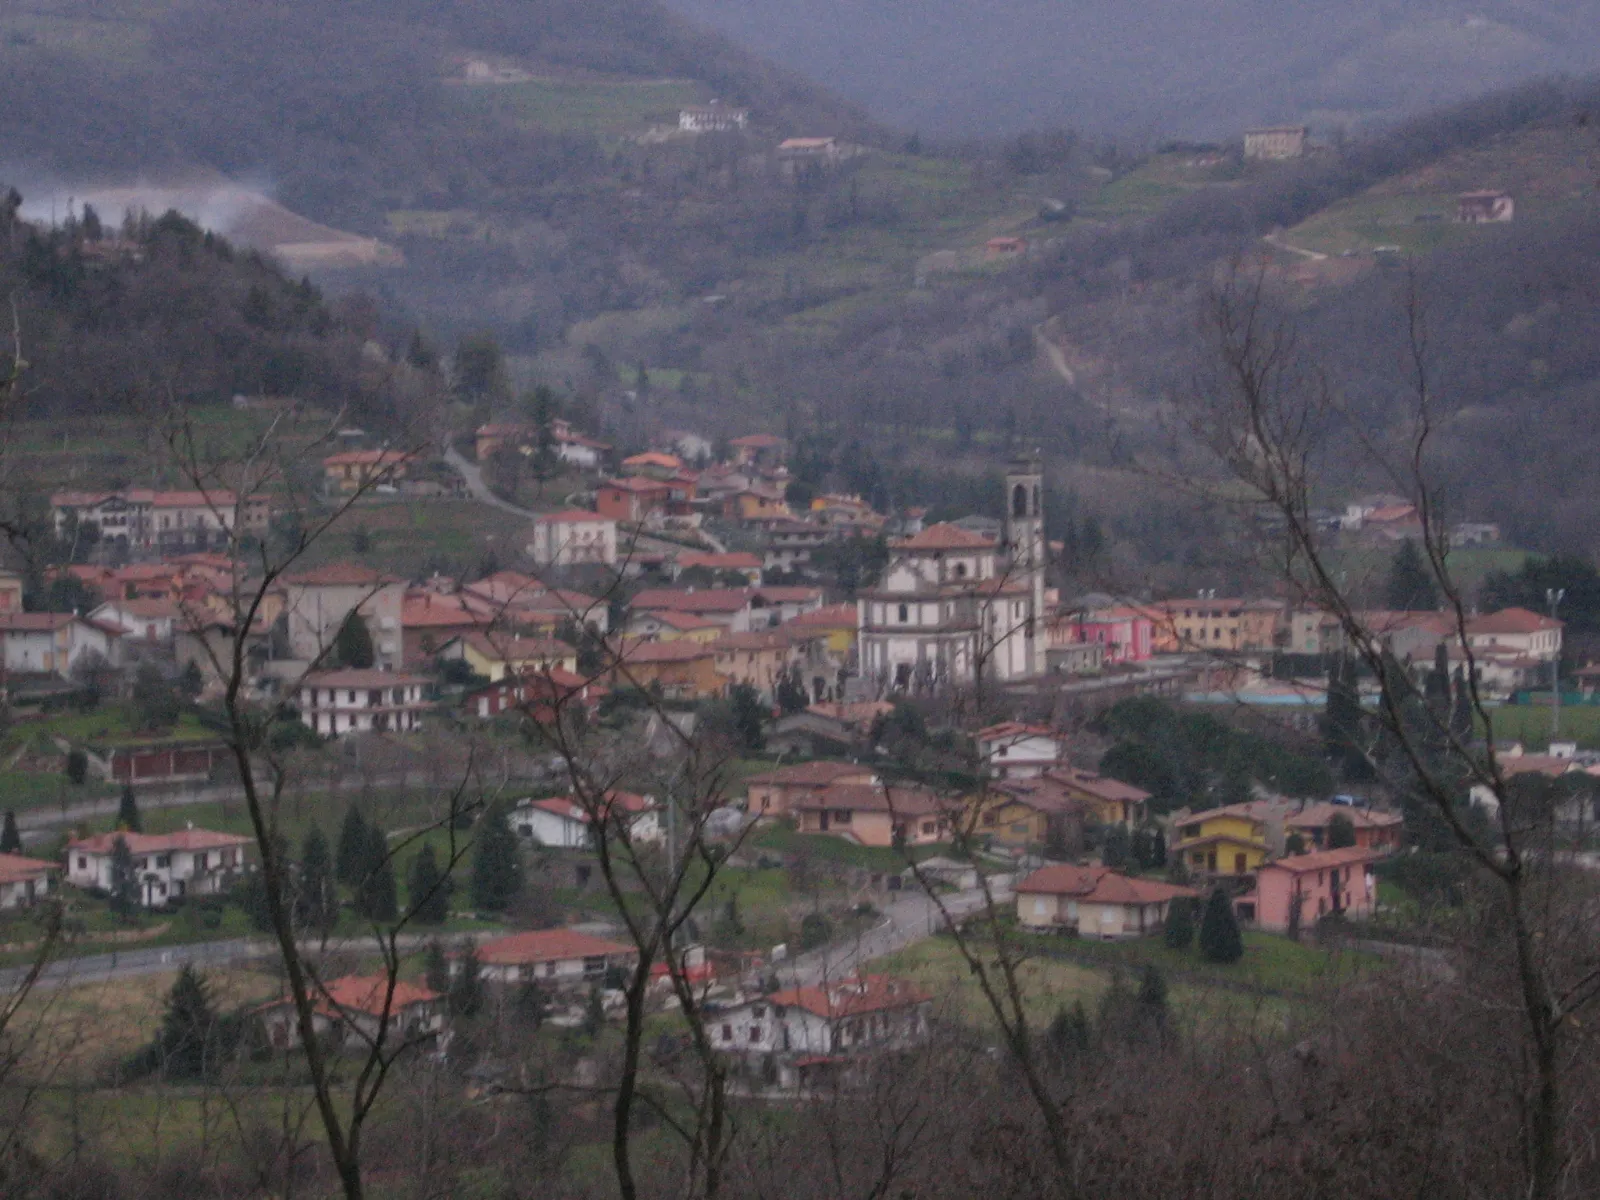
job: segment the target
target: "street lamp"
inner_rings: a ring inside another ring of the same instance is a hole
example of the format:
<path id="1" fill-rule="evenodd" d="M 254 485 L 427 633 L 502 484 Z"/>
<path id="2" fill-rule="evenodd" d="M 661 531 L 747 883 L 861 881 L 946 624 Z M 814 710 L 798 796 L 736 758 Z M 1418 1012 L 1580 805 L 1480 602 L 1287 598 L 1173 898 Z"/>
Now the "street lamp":
<path id="1" fill-rule="evenodd" d="M 1552 725 L 1551 740 L 1557 740 L 1560 732 L 1560 685 L 1559 674 L 1560 646 L 1559 633 L 1557 633 L 1556 651 L 1552 661 Z M 1557 610 L 1565 595 L 1565 588 L 1551 588 L 1546 590 L 1546 597 L 1552 621 L 1556 620 Z"/>

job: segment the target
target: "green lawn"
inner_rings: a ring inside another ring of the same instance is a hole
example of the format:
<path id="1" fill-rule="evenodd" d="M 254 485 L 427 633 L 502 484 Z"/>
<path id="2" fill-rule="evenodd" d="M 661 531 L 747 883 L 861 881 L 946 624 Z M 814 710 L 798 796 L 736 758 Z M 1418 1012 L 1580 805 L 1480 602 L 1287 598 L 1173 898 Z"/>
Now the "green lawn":
<path id="1" fill-rule="evenodd" d="M 1501 705 L 1492 710 L 1494 739 L 1521 741 L 1528 752 L 1542 752 L 1552 738 L 1552 709 L 1547 705 Z M 1588 750 L 1600 749 L 1600 706 L 1582 706 L 1564 705 L 1560 712 L 1559 740 L 1576 740 L 1581 748 Z"/>
<path id="2" fill-rule="evenodd" d="M 642 132 L 652 124 L 676 124 L 680 108 L 702 102 L 702 89 L 695 82 L 674 79 L 593 81 L 535 79 L 527 82 L 497 85 L 451 87 L 450 92 L 462 107 L 511 117 L 526 126 L 545 130 L 615 134 Z"/>
<path id="3" fill-rule="evenodd" d="M 746 843 L 748 848 L 782 854 L 800 855 L 880 872 L 900 872 L 906 868 L 905 855 L 896 849 L 867 847 L 834 836 L 800 834 L 786 824 L 774 824 L 760 831 Z M 949 852 L 949 845 L 940 844 L 915 847 L 909 852 L 918 860 Z"/>

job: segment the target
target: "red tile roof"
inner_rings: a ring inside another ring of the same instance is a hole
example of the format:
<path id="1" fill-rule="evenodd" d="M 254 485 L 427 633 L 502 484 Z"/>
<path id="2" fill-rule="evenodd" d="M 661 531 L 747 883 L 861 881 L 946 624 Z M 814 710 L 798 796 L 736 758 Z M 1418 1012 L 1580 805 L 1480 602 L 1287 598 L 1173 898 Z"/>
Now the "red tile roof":
<path id="1" fill-rule="evenodd" d="M 921 550 L 994 549 L 994 542 L 988 536 L 972 532 L 950 523 L 940 523 L 928 527 L 912 537 L 895 542 L 894 546 L 900 549 Z"/>
<path id="2" fill-rule="evenodd" d="M 676 471 L 684 466 L 683 460 L 675 455 L 654 451 L 638 454 L 627 458 L 622 461 L 622 466 L 626 468 L 634 468 L 652 466 Z"/>
<path id="3" fill-rule="evenodd" d="M 687 569 L 698 567 L 714 570 L 740 570 L 761 569 L 764 561 L 755 554 L 746 552 L 712 553 L 685 552 L 678 556 L 678 564 L 680 568 Z"/>
<path id="4" fill-rule="evenodd" d="M 1010 721 L 1001 723 L 979 731 L 977 738 L 981 741 L 997 741 L 1007 739 L 1033 737 L 1056 738 L 1055 732 L 1048 726 Z"/>
<path id="5" fill-rule="evenodd" d="M 317 1013 L 335 1020 L 347 1013 L 357 1012 L 376 1017 L 383 1016 L 387 997 L 389 1017 L 394 1018 L 411 1006 L 435 1002 L 441 998 L 438 994 L 424 987 L 396 980 L 391 996 L 387 975 L 346 976 L 327 982 L 322 991 L 314 997 L 313 1006 Z M 293 1004 L 292 998 L 285 997 L 258 1006 L 252 1011 L 263 1012 Z"/>
<path id="6" fill-rule="evenodd" d="M 1327 826 L 1334 817 L 1342 815 L 1347 818 L 1355 829 L 1369 829 L 1392 828 L 1403 824 L 1402 814 L 1327 803 L 1309 805 L 1305 810 L 1287 819 L 1287 826 L 1302 828 L 1319 828 Z"/>
<path id="7" fill-rule="evenodd" d="M 826 787 L 846 778 L 872 779 L 874 773 L 872 768 L 858 764 L 833 761 L 816 761 L 804 763 L 798 763 L 750 776 L 745 781 L 747 785 L 772 785 Z"/>
<path id="8" fill-rule="evenodd" d="M 715 652 L 710 646 L 693 639 L 680 638 L 665 642 L 645 641 L 622 641 L 617 650 L 617 662 L 623 666 L 662 663 L 687 662 L 702 658 L 715 658 Z"/>
<path id="9" fill-rule="evenodd" d="M 1490 614 L 1470 619 L 1465 630 L 1469 635 L 1484 634 L 1529 634 L 1563 628 L 1563 623 L 1521 607 L 1513 607 Z"/>
<path id="10" fill-rule="evenodd" d="M 124 839 L 133 854 L 180 852 L 230 848 L 248 845 L 253 840 L 249 837 L 198 829 L 189 829 L 165 834 L 148 834 L 128 832 L 110 832 L 70 841 L 67 849 L 98 855 L 111 853 L 115 842 L 119 838 Z"/>
<path id="11" fill-rule="evenodd" d="M 790 624 L 794 625 L 818 627 L 827 629 L 838 628 L 854 629 L 858 627 L 859 617 L 857 606 L 852 602 L 826 606 L 797 616 Z"/>
<path id="12" fill-rule="evenodd" d="M 1091 772 L 1075 769 L 1069 767 L 1049 772 L 1050 776 L 1069 788 L 1075 788 L 1096 798 L 1109 801 L 1141 803 L 1150 800 L 1150 793 L 1129 784 Z"/>
<path id="13" fill-rule="evenodd" d="M 428 678 L 418 675 L 390 672 L 369 668 L 364 669 L 352 668 L 307 673 L 302 680 L 302 686 L 330 688 L 383 688 L 407 685 L 425 685 Z"/>
<path id="14" fill-rule="evenodd" d="M 361 450 L 342 452 L 323 458 L 324 466 L 359 465 L 378 465 L 386 468 L 417 458 L 419 451 L 401 451 L 400 450 Z"/>
<path id="15" fill-rule="evenodd" d="M 734 613 L 747 606 L 755 593 L 750 589 L 645 589 L 636 595 L 629 605 L 633 611 L 668 610 L 693 613 Z"/>
<path id="16" fill-rule="evenodd" d="M 641 477 L 628 477 L 628 478 L 608 480 L 601 485 L 603 489 L 642 494 L 669 493 L 671 489 L 671 484 L 658 480 Z"/>
<path id="17" fill-rule="evenodd" d="M 0 884 L 25 882 L 61 869 L 58 864 L 8 853 L 0 853 Z"/>
<path id="18" fill-rule="evenodd" d="M 1287 856 L 1262 865 L 1261 870 L 1282 869 L 1298 874 L 1377 860 L 1382 856 L 1378 851 L 1363 847 L 1346 847 L 1338 849 L 1322 851 L 1296 856 Z"/>
<path id="19" fill-rule="evenodd" d="M 797 1007 L 825 1019 L 836 1019 L 913 1006 L 931 1001 L 932 997 L 910 982 L 883 975 L 864 975 L 818 985 L 781 990 L 766 997 L 766 1001 L 777 1007 Z"/>
<path id="20" fill-rule="evenodd" d="M 1108 904 L 1138 905 L 1168 902 L 1179 897 L 1197 898 L 1199 893 L 1193 889 L 1156 880 L 1129 877 L 1112 871 L 1101 876 L 1088 893 L 1080 897 L 1081 902 Z"/>
<path id="21" fill-rule="evenodd" d="M 637 950 L 631 946 L 609 941 L 569 929 L 553 929 L 524 932 L 486 941 L 478 947 L 478 962 L 488 965 L 523 965 L 598 957 L 637 957 Z"/>
<path id="22" fill-rule="evenodd" d="M 1081 866 L 1070 864 L 1052 864 L 1031 873 L 1015 887 L 1018 894 L 1083 895 L 1092 890 L 1101 876 L 1110 872 L 1110 868 L 1098 866 Z"/>
<path id="23" fill-rule="evenodd" d="M 327 586 L 372 587 L 401 582 L 398 578 L 370 568 L 350 563 L 334 563 L 284 577 L 284 583 L 302 586 Z"/>

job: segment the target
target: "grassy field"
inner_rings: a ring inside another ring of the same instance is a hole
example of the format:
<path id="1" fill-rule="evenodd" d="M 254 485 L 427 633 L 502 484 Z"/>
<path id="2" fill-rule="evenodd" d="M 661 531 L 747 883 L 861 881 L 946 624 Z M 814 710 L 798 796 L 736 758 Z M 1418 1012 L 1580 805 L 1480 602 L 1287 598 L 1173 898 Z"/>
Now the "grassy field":
<path id="1" fill-rule="evenodd" d="M 1338 575 L 1342 575 L 1351 593 L 1375 607 L 1383 607 L 1382 594 L 1396 550 L 1390 547 L 1348 546 L 1333 549 L 1328 556 L 1329 565 Z M 1516 547 L 1496 547 L 1452 549 L 1448 557 L 1448 567 L 1452 578 L 1469 598 L 1475 595 L 1488 574 L 1499 571 L 1516 571 L 1528 553 Z"/>
<path id="2" fill-rule="evenodd" d="M 601 134 L 641 133 L 652 124 L 676 124 L 680 108 L 702 102 L 702 87 L 691 81 L 674 79 L 591 81 L 536 79 L 525 82 L 491 86 L 461 86 L 450 89 L 457 103 L 473 111 L 487 111 L 511 117 L 527 127 L 559 132 L 587 132 Z"/>
<path id="3" fill-rule="evenodd" d="M 1600 706 L 1583 706 L 1563 705 L 1560 714 L 1559 738 L 1552 739 L 1552 710 L 1547 705 L 1501 705 L 1493 710 L 1493 733 L 1496 740 L 1513 740 L 1522 742 L 1528 752 L 1542 752 L 1550 740 L 1576 740 L 1583 750 L 1600 750 Z"/>
<path id="4" fill-rule="evenodd" d="M 746 844 L 752 849 L 804 856 L 878 872 L 898 873 L 906 868 L 903 852 L 890 848 L 866 847 L 834 836 L 801 834 L 786 825 L 776 824 L 763 830 Z M 910 853 L 919 860 L 948 852 L 948 845 L 927 845 L 913 848 Z"/>
<path id="5" fill-rule="evenodd" d="M 1226 167 L 1197 165 L 1193 154 L 1173 153 L 1154 156 L 1134 170 L 1107 182 L 1091 197 L 1079 206 L 1080 215 L 1091 218 L 1116 219 L 1146 216 L 1161 210 L 1174 201 L 1197 190 L 1231 184 Z"/>
<path id="6" fill-rule="evenodd" d="M 435 569 L 449 572 L 472 571 L 492 552 L 502 563 L 513 563 L 522 551 L 528 524 L 523 518 L 468 500 L 413 502 L 387 499 L 358 504 L 342 518 L 337 528 L 313 545 L 303 560 L 308 566 L 331 562 L 353 562 L 411 577 L 421 577 Z M 547 486 L 547 508 L 557 505 L 562 494 L 558 480 Z"/>

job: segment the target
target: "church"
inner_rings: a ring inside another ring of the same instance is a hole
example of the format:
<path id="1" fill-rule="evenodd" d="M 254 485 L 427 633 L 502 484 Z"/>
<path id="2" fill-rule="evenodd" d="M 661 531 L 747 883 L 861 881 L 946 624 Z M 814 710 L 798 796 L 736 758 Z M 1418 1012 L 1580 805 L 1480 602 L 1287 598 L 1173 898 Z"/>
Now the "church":
<path id="1" fill-rule="evenodd" d="M 895 693 L 934 694 L 953 687 L 970 686 L 978 677 L 1005 684 L 1046 674 L 1045 585 L 1046 546 L 1042 510 L 1043 474 L 1039 460 L 1013 461 L 1006 474 L 1007 513 L 1002 541 L 946 523 L 932 525 L 914 536 L 892 543 L 889 561 L 879 585 L 858 598 L 860 672 L 867 691 L 879 697 Z"/>

